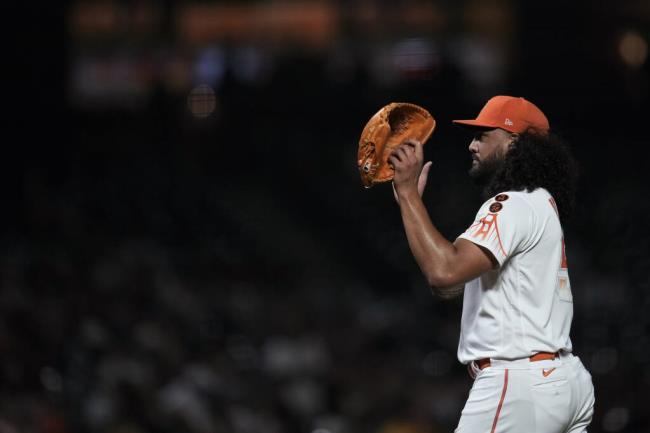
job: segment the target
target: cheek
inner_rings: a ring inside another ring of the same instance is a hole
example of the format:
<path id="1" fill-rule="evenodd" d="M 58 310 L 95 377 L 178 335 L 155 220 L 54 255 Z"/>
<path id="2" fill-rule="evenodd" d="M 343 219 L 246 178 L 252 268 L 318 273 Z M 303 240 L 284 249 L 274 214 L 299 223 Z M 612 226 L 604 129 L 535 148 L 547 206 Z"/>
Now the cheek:
<path id="1" fill-rule="evenodd" d="M 481 153 L 483 157 L 493 157 L 497 158 L 506 153 L 502 148 L 502 146 L 498 143 L 491 143 L 484 143 L 481 147 Z"/>
<path id="2" fill-rule="evenodd" d="M 486 143 L 482 143 L 479 147 L 479 153 L 481 156 L 481 158 L 486 158 L 490 156 L 493 153 L 494 149 L 493 147 Z"/>

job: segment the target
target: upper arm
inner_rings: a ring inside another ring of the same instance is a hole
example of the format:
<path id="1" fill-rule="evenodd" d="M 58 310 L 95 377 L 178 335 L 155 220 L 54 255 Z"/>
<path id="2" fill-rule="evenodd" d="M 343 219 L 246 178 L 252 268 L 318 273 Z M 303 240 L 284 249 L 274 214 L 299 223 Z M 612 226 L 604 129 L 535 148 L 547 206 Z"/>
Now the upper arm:
<path id="1" fill-rule="evenodd" d="M 494 257 L 490 251 L 467 240 L 458 238 L 454 243 L 455 254 L 453 259 L 450 264 L 449 271 L 444 277 L 436 281 L 430 281 L 432 293 L 444 299 L 451 299 L 456 297 L 463 293 L 465 283 L 498 266 L 498 262 Z"/>
<path id="2" fill-rule="evenodd" d="M 525 245 L 530 234 L 534 219 L 534 215 L 530 206 L 518 197 L 509 197 L 505 194 L 500 194 L 497 198 L 486 201 L 479 211 L 473 224 L 462 234 L 454 242 L 455 251 L 451 260 L 448 264 L 448 272 L 442 282 L 448 286 L 464 283 L 473 279 L 490 270 L 503 265 L 508 258 L 519 251 Z"/>
<path id="3" fill-rule="evenodd" d="M 444 286 L 451 286 L 463 284 L 479 276 L 488 271 L 498 267 L 498 262 L 489 250 L 465 239 L 459 238 L 454 242 L 456 253 L 450 267 L 450 271 L 444 282 Z"/>

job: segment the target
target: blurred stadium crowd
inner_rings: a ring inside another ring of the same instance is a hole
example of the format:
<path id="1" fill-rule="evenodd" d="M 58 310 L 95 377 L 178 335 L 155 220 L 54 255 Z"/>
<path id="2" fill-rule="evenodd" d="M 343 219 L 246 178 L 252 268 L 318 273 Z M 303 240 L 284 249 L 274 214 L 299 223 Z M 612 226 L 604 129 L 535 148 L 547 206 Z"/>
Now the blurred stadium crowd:
<path id="1" fill-rule="evenodd" d="M 437 225 L 450 240 L 467 227 L 481 201 L 468 178 L 467 135 L 449 125 L 452 118 L 472 116 L 493 93 L 522 94 L 540 105 L 571 143 L 583 173 L 576 217 L 564 228 L 576 309 L 572 334 L 576 351 L 594 377 L 597 402 L 592 432 L 646 432 L 650 427 L 645 394 L 650 383 L 649 248 L 646 134 L 642 127 L 650 109 L 647 46 L 650 12 L 643 2 L 568 5 L 561 16 L 547 6 L 497 0 L 489 2 L 401 1 L 315 2 L 71 2 L 65 10 L 66 35 L 60 129 L 28 131 L 39 136 L 38 144 L 27 140 L 5 168 L 17 184 L 5 193 L 5 221 L 0 261 L 0 432 L 436 433 L 453 431 L 472 380 L 455 358 L 461 303 L 434 300 L 410 255 L 389 187 L 362 191 L 356 170 L 356 141 L 365 121 L 383 104 L 400 99 L 427 107 L 440 123 L 425 153 L 435 164 L 424 199 Z M 48 146 L 58 132 L 62 145 Z"/>

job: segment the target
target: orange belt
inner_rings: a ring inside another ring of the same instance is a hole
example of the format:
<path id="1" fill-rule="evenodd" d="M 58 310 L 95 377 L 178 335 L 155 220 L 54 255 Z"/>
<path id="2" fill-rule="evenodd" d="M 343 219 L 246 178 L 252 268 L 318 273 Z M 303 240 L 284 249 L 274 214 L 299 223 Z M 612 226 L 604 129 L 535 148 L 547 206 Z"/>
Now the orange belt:
<path id="1" fill-rule="evenodd" d="M 530 362 L 545 360 L 552 360 L 558 357 L 559 353 L 540 352 L 529 357 Z M 491 365 L 490 358 L 486 358 L 482 359 L 476 360 L 476 364 L 480 370 L 482 370 L 487 367 Z"/>

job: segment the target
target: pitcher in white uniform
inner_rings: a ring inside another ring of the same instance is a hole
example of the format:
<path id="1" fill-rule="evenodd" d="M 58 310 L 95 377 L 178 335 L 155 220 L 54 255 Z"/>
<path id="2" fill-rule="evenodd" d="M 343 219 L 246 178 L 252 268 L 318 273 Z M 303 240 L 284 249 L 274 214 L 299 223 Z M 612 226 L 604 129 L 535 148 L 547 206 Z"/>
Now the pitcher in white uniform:
<path id="1" fill-rule="evenodd" d="M 570 332 L 573 310 L 573 302 L 561 222 L 568 218 L 573 208 L 576 176 L 575 164 L 564 142 L 551 132 L 547 118 L 537 106 L 523 98 L 498 95 L 488 101 L 476 119 L 453 121 L 475 133 L 469 147 L 472 158 L 471 177 L 482 186 L 485 200 L 471 225 L 452 243 L 443 237 L 432 222 L 421 199 L 431 163 L 423 164 L 423 152 L 421 142 L 406 141 L 394 151 L 389 159 L 395 170 L 393 185 L 410 248 L 433 292 L 444 299 L 464 294 L 458 360 L 467 365 L 474 382 L 456 430 L 460 433 L 484 433 L 507 432 L 546 433 L 585 432 L 593 416 L 594 392 L 591 377 L 577 356 L 573 356 Z"/>

